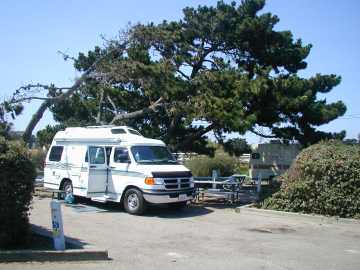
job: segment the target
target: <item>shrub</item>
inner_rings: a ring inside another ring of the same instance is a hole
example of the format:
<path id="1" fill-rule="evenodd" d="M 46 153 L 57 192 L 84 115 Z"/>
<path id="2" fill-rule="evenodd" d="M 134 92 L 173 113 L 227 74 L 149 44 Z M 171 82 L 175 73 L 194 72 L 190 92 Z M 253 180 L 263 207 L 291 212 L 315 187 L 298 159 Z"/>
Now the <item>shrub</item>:
<path id="1" fill-rule="evenodd" d="M 40 148 L 35 148 L 37 149 L 31 149 L 30 152 L 30 157 L 34 165 L 38 171 L 43 171 L 44 167 L 44 163 L 46 158 L 46 151 Z"/>
<path id="2" fill-rule="evenodd" d="M 309 213 L 345 217 L 355 217 L 360 218 L 360 147 L 356 145 L 346 145 L 340 142 L 331 141 L 317 144 L 303 150 L 299 155 L 289 170 L 284 175 L 281 179 L 282 183 L 280 191 L 264 201 L 261 207 L 266 208 L 289 211 Z"/>
<path id="3" fill-rule="evenodd" d="M 216 154 L 213 158 L 206 156 L 198 156 L 194 157 L 189 160 L 185 161 L 185 166 L 191 170 L 194 176 L 211 176 L 213 170 L 219 170 L 220 176 L 229 176 L 235 173 L 237 165 L 237 160 L 224 153 Z"/>
<path id="4" fill-rule="evenodd" d="M 35 169 L 33 164 L 30 160 L 28 152 L 20 143 L 12 142 L 8 142 L 2 137 L 0 137 L 0 222 L 0 248 L 12 248 L 22 244 L 26 241 L 29 234 L 29 227 L 28 212 L 32 198 L 33 186 L 35 175 Z"/>

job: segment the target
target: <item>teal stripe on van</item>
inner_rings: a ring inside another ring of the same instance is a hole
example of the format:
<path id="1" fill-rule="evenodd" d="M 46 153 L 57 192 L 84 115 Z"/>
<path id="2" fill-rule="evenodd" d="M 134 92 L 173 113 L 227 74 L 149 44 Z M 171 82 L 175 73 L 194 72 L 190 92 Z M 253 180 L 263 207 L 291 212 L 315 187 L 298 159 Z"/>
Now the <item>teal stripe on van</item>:
<path id="1" fill-rule="evenodd" d="M 146 175 L 142 173 L 133 171 L 127 171 L 115 169 L 112 169 L 111 172 L 112 175 L 130 176 L 135 177 L 146 177 Z"/>

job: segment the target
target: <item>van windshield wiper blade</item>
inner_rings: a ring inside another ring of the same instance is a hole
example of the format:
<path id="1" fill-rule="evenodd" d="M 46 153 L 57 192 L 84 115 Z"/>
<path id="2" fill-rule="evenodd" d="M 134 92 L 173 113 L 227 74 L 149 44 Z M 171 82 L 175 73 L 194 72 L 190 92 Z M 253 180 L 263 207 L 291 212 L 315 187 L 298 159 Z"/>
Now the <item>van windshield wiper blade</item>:
<path id="1" fill-rule="evenodd" d="M 157 159 L 159 160 L 154 160 L 154 162 L 162 162 L 175 163 L 176 161 L 175 160 L 165 159 Z"/>
<path id="2" fill-rule="evenodd" d="M 168 163 L 174 163 L 178 162 L 174 160 L 162 159 L 156 159 L 154 160 L 139 160 L 136 162 L 143 163 L 163 163 L 161 162 Z"/>

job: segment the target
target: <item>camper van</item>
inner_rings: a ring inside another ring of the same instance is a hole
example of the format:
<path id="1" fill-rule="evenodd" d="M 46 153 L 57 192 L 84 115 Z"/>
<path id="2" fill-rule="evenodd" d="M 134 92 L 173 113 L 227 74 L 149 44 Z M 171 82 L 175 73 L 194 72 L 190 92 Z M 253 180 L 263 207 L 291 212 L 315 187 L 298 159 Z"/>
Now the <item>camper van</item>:
<path id="1" fill-rule="evenodd" d="M 63 198 L 70 195 L 90 198 L 95 201 L 105 202 L 109 201 L 122 203 L 126 211 L 131 214 L 143 214 L 148 203 L 155 204 L 168 204 L 176 209 L 186 206 L 188 200 L 193 199 L 194 185 L 191 172 L 185 167 L 177 162 L 162 141 L 143 137 L 137 130 L 124 126 L 97 126 L 95 127 L 81 127 L 67 128 L 63 131 L 59 131 L 54 138 L 46 158 L 44 173 L 44 187 L 56 190 L 61 190 Z"/>

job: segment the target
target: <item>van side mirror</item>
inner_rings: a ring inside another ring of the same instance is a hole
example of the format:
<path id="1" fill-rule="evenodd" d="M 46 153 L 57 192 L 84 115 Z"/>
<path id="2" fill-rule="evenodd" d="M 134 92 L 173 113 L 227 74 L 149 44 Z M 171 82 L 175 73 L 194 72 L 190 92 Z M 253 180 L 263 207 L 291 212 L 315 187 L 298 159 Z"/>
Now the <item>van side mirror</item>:
<path id="1" fill-rule="evenodd" d="M 115 162 L 120 163 L 131 163 L 131 159 L 130 161 L 128 154 L 119 154 L 116 158 Z"/>

